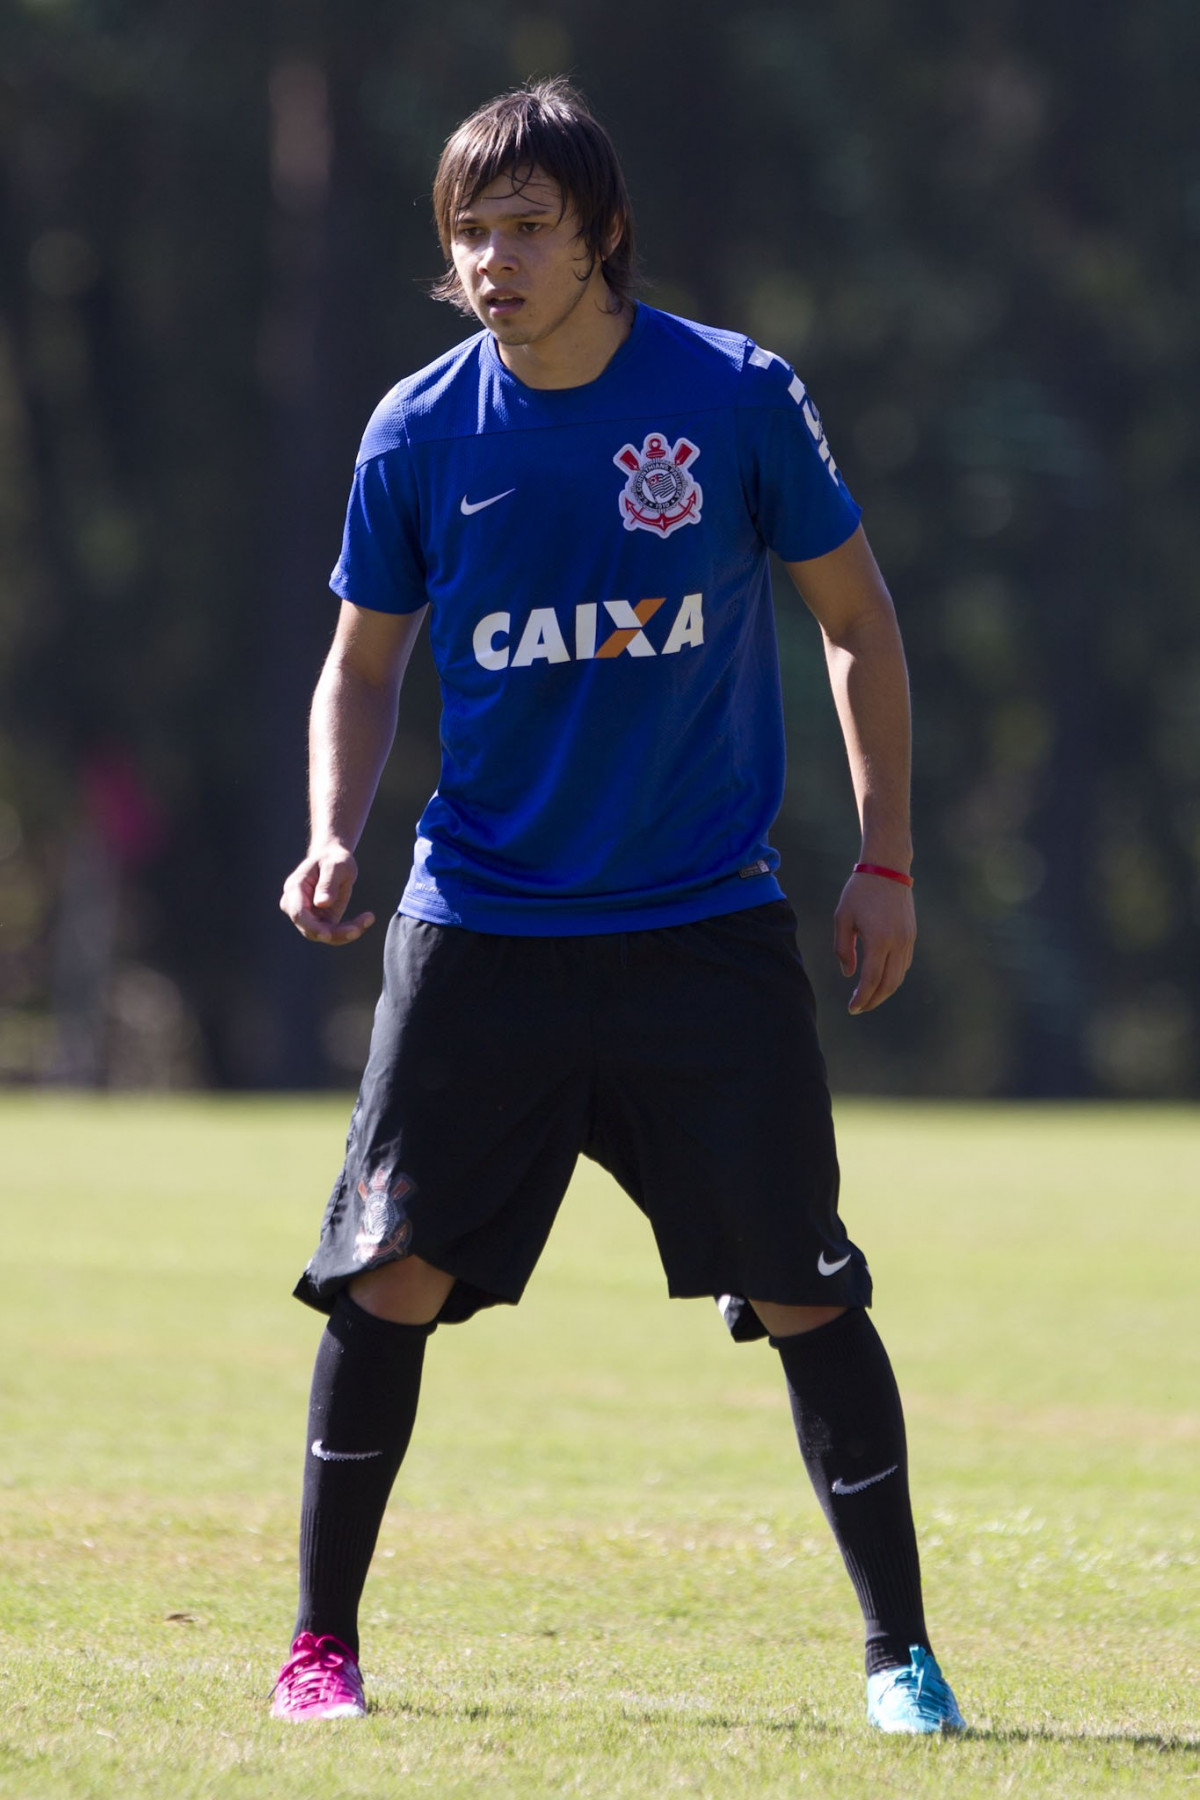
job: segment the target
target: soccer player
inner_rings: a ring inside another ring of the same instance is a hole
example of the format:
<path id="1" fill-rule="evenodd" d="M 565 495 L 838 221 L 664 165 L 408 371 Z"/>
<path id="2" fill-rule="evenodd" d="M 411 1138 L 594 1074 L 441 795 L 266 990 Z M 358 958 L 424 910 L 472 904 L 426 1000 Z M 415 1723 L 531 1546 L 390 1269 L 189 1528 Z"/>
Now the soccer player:
<path id="1" fill-rule="evenodd" d="M 632 300 L 633 225 L 621 172 L 608 138 L 572 87 L 559 79 L 501 96 L 449 138 L 434 181 L 434 213 L 449 268 L 437 291 L 484 328 L 391 391 L 367 424 L 332 586 L 343 606 L 310 716 L 311 844 L 283 890 L 282 909 L 313 943 L 352 943 L 374 921 L 350 910 L 357 846 L 394 733 L 401 679 L 425 613 L 443 697 L 441 780 L 419 823 L 412 872 L 387 935 L 383 989 L 343 1167 L 297 1295 L 329 1316 L 313 1372 L 302 1505 L 300 1613 L 272 1710 L 295 1721 L 362 1714 L 356 1613 L 384 1510 L 414 1424 L 426 1340 L 437 1326 L 521 1297 L 581 1151 L 608 1168 L 651 1221 L 672 1296 L 716 1296 L 735 1340 L 767 1336 L 781 1359 L 801 1452 L 865 1615 L 868 1719 L 888 1732 L 927 1733 L 963 1727 L 925 1629 L 900 1400 L 887 1355 L 869 1319 L 869 1267 L 837 1215 L 838 1166 L 813 1004 L 768 836 L 783 794 L 783 726 L 767 552 L 776 551 L 820 625 L 861 816 L 862 853 L 836 907 L 835 948 L 858 1015 L 881 1005 L 901 984 L 913 953 L 907 678 L 894 612 L 809 393 L 784 360 L 742 336 L 693 324 Z"/>

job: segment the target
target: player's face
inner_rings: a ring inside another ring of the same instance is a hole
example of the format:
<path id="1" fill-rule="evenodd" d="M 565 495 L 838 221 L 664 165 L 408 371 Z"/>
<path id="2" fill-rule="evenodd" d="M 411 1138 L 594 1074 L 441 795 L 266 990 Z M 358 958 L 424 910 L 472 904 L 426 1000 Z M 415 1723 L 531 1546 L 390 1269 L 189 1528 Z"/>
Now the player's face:
<path id="1" fill-rule="evenodd" d="M 473 309 L 503 347 L 542 345 L 569 326 L 581 324 L 580 308 L 587 314 L 603 306 L 608 296 L 597 258 L 589 273 L 589 256 L 579 236 L 579 222 L 573 209 L 565 208 L 559 186 L 539 170 L 515 186 L 511 175 L 503 175 L 487 187 L 457 216 L 451 247 L 454 266 Z"/>

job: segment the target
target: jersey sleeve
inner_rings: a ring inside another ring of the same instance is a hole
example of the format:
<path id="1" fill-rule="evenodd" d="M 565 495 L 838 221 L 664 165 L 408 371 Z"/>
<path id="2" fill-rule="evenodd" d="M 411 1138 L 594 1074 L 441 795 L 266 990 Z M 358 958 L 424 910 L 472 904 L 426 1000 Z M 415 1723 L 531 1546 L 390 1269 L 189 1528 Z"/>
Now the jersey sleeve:
<path id="1" fill-rule="evenodd" d="M 767 546 L 788 562 L 808 560 L 837 548 L 852 535 L 862 515 L 832 457 L 819 412 L 799 377 L 783 359 L 750 343 L 739 396 L 739 452 L 743 486 L 754 522 Z"/>
<path id="2" fill-rule="evenodd" d="M 366 609 L 401 614 L 416 612 L 427 603 L 425 564 L 421 549 L 415 485 L 412 478 L 411 454 L 405 444 L 361 461 L 356 469 L 347 511 L 341 554 L 330 578 L 330 586 L 341 598 Z"/>

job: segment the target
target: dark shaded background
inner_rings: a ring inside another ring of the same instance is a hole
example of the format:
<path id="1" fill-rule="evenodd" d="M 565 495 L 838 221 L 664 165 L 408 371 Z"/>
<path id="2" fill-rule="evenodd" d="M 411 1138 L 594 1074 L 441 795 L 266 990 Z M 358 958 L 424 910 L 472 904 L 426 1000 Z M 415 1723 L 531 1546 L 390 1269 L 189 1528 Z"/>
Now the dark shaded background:
<path id="1" fill-rule="evenodd" d="M 110 1085 L 316 1086 L 355 1078 L 377 980 L 381 930 L 341 953 L 307 947 L 275 911 L 281 878 L 303 851 L 303 717 L 336 607 L 326 589 L 359 432 L 382 391 L 465 335 L 461 320 L 422 291 L 441 270 L 426 195 L 441 141 L 462 115 L 515 80 L 565 69 L 577 78 L 618 141 L 634 197 L 651 301 L 744 331 L 796 362 L 815 393 L 902 614 L 917 706 L 916 810 L 922 941 L 910 984 L 881 1014 L 851 1023 L 829 949 L 831 912 L 858 838 L 815 628 L 786 588 L 778 591 L 792 756 L 790 792 L 776 835 L 819 994 L 834 1081 L 842 1090 L 979 1095 L 1182 1095 L 1196 1092 L 1200 750 L 1197 463 L 1200 458 L 1200 9 L 1190 0 L 777 3 L 659 9 L 365 0 L 4 0 L 0 34 L 0 1079 Z M 386 918 L 406 874 L 413 824 L 437 776 L 436 687 L 423 649 L 407 684 L 397 747 L 361 855 L 360 899 Z"/>

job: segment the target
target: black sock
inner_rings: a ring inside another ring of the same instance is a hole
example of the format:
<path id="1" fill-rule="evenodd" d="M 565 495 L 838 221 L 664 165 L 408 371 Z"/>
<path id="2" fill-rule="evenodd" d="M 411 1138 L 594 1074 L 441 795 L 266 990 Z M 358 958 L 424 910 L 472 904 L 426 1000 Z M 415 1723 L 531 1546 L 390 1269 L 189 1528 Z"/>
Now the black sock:
<path id="1" fill-rule="evenodd" d="M 857 1308 L 810 1332 L 771 1340 L 782 1360 L 801 1454 L 850 1575 L 865 1621 L 867 1673 L 908 1663 L 910 1646 L 929 1647 L 924 1618 L 918 1554 L 909 1496 L 905 1431 L 900 1397 L 887 1353 L 865 1309 Z"/>
<path id="2" fill-rule="evenodd" d="M 300 1599 L 296 1630 L 336 1636 L 358 1653 L 357 1608 L 391 1489 L 410 1439 L 416 1415 L 425 1345 L 434 1325 L 403 1325 L 380 1319 L 359 1308 L 344 1291 L 339 1295 L 317 1353 L 310 1398 L 300 1530 Z"/>

